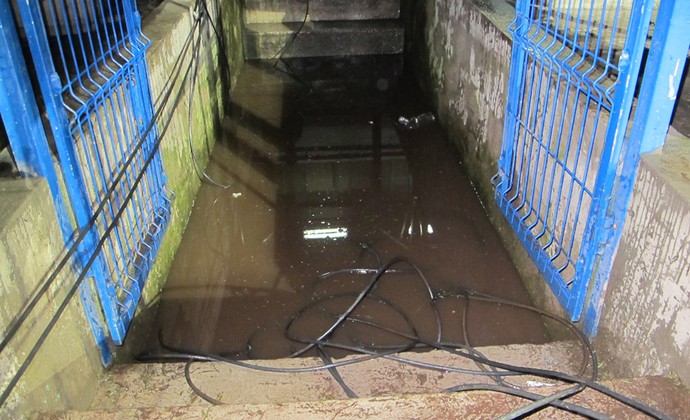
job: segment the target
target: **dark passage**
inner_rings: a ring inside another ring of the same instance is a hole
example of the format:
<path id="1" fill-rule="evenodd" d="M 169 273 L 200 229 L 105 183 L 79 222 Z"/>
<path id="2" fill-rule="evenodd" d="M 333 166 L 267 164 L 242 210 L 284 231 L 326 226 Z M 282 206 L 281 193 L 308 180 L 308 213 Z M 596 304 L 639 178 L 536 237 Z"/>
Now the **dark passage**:
<path id="1" fill-rule="evenodd" d="M 334 322 L 333 314 L 343 312 L 372 277 L 372 273 L 334 272 L 345 269 L 375 269 L 395 257 L 404 257 L 415 263 L 428 279 L 435 296 L 453 295 L 462 286 L 529 304 L 529 297 L 457 158 L 435 121 L 410 130 L 395 124 L 399 116 L 409 117 L 428 111 L 410 78 L 388 76 L 399 65 L 384 58 L 365 58 L 347 62 L 292 60 L 290 64 L 297 77 L 290 77 L 264 62 L 248 62 L 233 93 L 233 115 L 225 121 L 226 135 L 215 146 L 207 172 L 220 183 L 234 183 L 227 190 L 204 182 L 197 197 L 194 210 L 163 294 L 156 324 L 161 336 L 151 337 L 150 350 L 157 350 L 159 337 L 167 345 L 194 351 L 209 351 L 241 358 L 282 358 L 303 346 L 286 338 L 286 327 L 298 312 L 290 327 L 290 335 L 306 339 L 316 338 Z M 460 299 L 438 299 L 444 341 L 469 342 L 475 346 L 516 343 L 541 343 L 549 340 L 540 316 L 510 307 Z M 409 264 L 400 263 L 384 276 L 374 291 L 379 298 L 365 300 L 355 315 L 404 331 L 416 331 L 423 337 L 436 340 L 437 324 L 424 283 Z M 330 339 L 357 346 L 394 346 L 408 340 L 361 325 L 347 325 Z"/>

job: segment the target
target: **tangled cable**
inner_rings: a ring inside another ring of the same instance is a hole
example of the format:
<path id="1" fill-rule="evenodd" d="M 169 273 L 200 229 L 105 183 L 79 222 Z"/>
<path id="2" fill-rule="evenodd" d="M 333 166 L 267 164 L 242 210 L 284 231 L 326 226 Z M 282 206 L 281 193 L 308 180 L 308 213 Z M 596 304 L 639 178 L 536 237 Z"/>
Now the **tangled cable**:
<path id="1" fill-rule="evenodd" d="M 286 357 L 299 357 L 311 350 L 321 359 L 321 364 L 290 368 L 279 368 L 248 361 L 236 360 L 226 356 L 176 348 L 163 342 L 162 331 L 159 340 L 167 353 L 142 355 L 140 360 L 186 360 L 185 377 L 191 389 L 203 399 L 213 404 L 223 403 L 205 393 L 192 381 L 190 366 L 196 362 L 221 362 L 244 368 L 273 373 L 300 373 L 328 370 L 350 399 L 358 396 L 346 383 L 336 369 L 349 365 L 375 359 L 382 358 L 421 368 L 481 376 L 491 378 L 495 384 L 462 384 L 438 391 L 445 392 L 466 392 L 480 390 L 504 393 L 526 399 L 530 402 L 501 418 L 517 418 L 550 407 L 601 420 L 607 416 L 566 400 L 588 388 L 592 389 L 653 418 L 666 419 L 664 414 L 640 402 L 612 390 L 597 382 L 598 375 L 596 354 L 586 336 L 568 321 L 538 308 L 459 286 L 454 293 L 434 293 L 424 273 L 409 258 L 395 257 L 376 269 L 364 268 L 337 270 L 319 276 L 318 283 L 342 274 L 367 275 L 371 276 L 358 293 L 340 293 L 314 300 L 291 316 L 285 328 L 285 337 L 302 346 Z M 558 371 L 513 365 L 490 359 L 468 343 L 467 325 L 463 318 L 463 333 L 466 343 L 445 342 L 438 303 L 447 299 L 461 299 L 466 302 L 462 316 L 466 318 L 469 301 L 478 301 L 510 306 L 532 312 L 555 321 L 566 327 L 581 345 L 583 358 L 578 372 L 574 375 Z M 376 293 L 377 286 L 391 273 L 412 273 L 422 284 L 436 324 L 435 339 L 425 339 L 418 333 L 418 329 L 408 315 L 395 303 Z M 362 341 L 354 345 L 336 341 L 333 334 L 347 324 L 363 325 L 400 338 L 406 342 L 396 345 L 365 345 Z M 424 362 L 405 357 L 404 352 L 418 348 L 437 349 L 472 361 L 478 366 L 476 370 Z M 528 375 L 563 382 L 572 386 L 550 395 L 545 396 L 527 391 L 507 381 L 507 378 Z M 366 301 L 375 302 L 391 309 L 403 319 L 404 328 L 393 328 L 370 319 L 357 316 L 356 311 Z M 332 323 L 315 337 L 302 337 L 295 332 L 294 324 L 305 315 L 315 311 L 333 319 Z M 344 299 L 349 303 L 346 309 L 337 313 L 326 309 L 324 303 Z M 360 356 L 334 361 L 328 353 L 328 349 L 344 350 Z M 369 247 L 379 261 L 379 255 Z"/>

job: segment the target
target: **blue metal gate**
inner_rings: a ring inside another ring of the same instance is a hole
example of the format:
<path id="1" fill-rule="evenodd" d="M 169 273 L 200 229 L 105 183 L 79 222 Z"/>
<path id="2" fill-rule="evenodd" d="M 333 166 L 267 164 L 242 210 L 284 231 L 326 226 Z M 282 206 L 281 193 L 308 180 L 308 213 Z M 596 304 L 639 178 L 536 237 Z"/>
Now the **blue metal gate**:
<path id="1" fill-rule="evenodd" d="M 59 180 L 48 179 L 57 204 L 66 196 L 68 206 L 56 206 L 59 213 L 71 209 L 70 216 L 60 215 L 60 220 L 72 220 L 71 230 L 63 228 L 69 246 L 80 231 L 88 232 L 78 246 L 76 265 L 83 267 L 98 253 L 88 273 L 94 282 L 111 338 L 117 344 L 122 344 L 169 218 L 170 203 L 165 190 L 166 179 L 156 144 L 158 135 L 153 120 L 154 115 L 145 54 L 149 42 L 142 35 L 134 0 L 20 0 L 13 4 L 31 55 L 30 65 L 40 91 L 38 109 L 44 109 L 50 128 L 46 134 L 53 140 L 61 173 Z M 27 138 L 10 138 L 12 150 L 41 147 L 27 144 Z M 46 155 L 47 150 L 37 150 L 29 153 Z M 97 323 L 92 314 L 90 321 Z M 43 172 L 49 178 L 53 175 Z"/>
<path id="2" fill-rule="evenodd" d="M 599 299 L 606 279 L 601 276 L 617 245 L 617 237 L 608 233 L 620 230 L 623 220 L 610 210 L 618 194 L 630 194 L 630 188 L 619 190 L 620 175 L 631 177 L 626 171 L 635 171 L 640 150 L 626 149 L 637 81 L 648 37 L 654 0 L 517 0 L 516 18 L 509 29 L 514 37 L 506 119 L 498 173 L 494 179 L 497 203 L 573 321 L 580 320 L 588 295 L 595 294 L 591 299 Z M 595 316 L 586 329 L 591 335 L 595 331 L 597 320 Z M 630 159 L 635 160 L 633 165 L 623 164 Z M 600 283 L 593 285 L 593 277 Z"/>

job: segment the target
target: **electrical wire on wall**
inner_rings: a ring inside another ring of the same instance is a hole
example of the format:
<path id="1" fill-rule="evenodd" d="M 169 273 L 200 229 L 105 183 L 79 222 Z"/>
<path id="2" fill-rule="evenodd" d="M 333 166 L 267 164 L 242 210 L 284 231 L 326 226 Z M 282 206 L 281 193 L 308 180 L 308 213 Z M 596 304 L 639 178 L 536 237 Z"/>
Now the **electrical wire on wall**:
<path id="1" fill-rule="evenodd" d="M 304 29 L 309 16 L 310 1 L 306 0 L 304 16 L 296 31 L 295 30 L 289 39 L 281 49 L 275 53 L 271 59 L 273 61 L 272 68 L 279 72 L 283 73 L 309 88 L 311 90 L 313 90 L 313 86 L 299 77 L 296 72 L 284 59 L 284 54 L 290 49 Z M 282 69 L 278 66 L 281 62 L 287 70 Z"/>
<path id="2" fill-rule="evenodd" d="M 209 24 L 218 38 L 221 36 L 218 32 L 217 28 L 212 19 L 207 6 L 206 0 L 198 0 L 195 9 L 195 15 L 201 22 L 197 29 L 197 37 L 192 54 L 193 70 L 191 74 L 191 79 L 188 97 L 188 143 L 195 171 L 202 180 L 222 189 L 229 189 L 234 183 L 223 183 L 218 181 L 213 178 L 203 169 L 199 163 L 199 159 L 194 144 L 194 138 L 193 134 L 194 126 L 193 116 L 194 100 L 194 96 L 196 92 L 197 81 L 199 76 L 199 66 L 201 51 L 201 46 L 203 35 Z"/>
<path id="3" fill-rule="evenodd" d="M 345 382 L 337 369 L 353 364 L 382 358 L 425 369 L 444 372 L 456 372 L 490 379 L 495 383 L 476 383 L 462 384 L 437 391 L 450 392 L 492 391 L 520 397 L 531 402 L 507 414 L 502 418 L 518 418 L 549 407 L 597 419 L 607 418 L 603 414 L 567 400 L 587 389 L 591 389 L 651 417 L 661 419 L 667 418 L 663 413 L 598 383 L 598 364 L 596 355 L 587 337 L 568 321 L 535 307 L 459 286 L 452 292 L 434 292 L 424 274 L 413 262 L 406 258 L 398 257 L 379 264 L 379 268 L 367 268 L 335 270 L 318 277 L 317 284 L 342 275 L 354 275 L 371 276 L 358 293 L 342 293 L 312 299 L 309 304 L 295 312 L 286 325 L 284 336 L 301 347 L 286 357 L 304 356 L 309 351 L 316 352 L 322 363 L 296 368 L 277 368 L 246 360 L 236 360 L 227 356 L 178 348 L 164 342 L 162 331 L 158 336 L 165 353 L 141 355 L 140 360 L 185 360 L 185 377 L 191 389 L 203 399 L 213 404 L 219 404 L 223 402 L 208 395 L 194 383 L 190 368 L 194 362 L 220 362 L 263 372 L 290 373 L 328 371 L 349 397 L 354 398 L 360 395 Z M 582 348 L 582 359 L 577 373 L 573 374 L 558 371 L 521 366 L 501 362 L 488 358 L 470 344 L 465 319 L 462 324 L 464 342 L 447 342 L 438 305 L 446 300 L 458 300 L 464 302 L 463 318 L 467 317 L 467 308 L 472 301 L 512 307 L 522 311 L 528 311 L 557 322 L 566 328 Z M 403 309 L 377 292 L 380 283 L 394 274 L 413 274 L 421 284 L 426 304 L 430 307 L 432 319 L 421 324 L 435 326 L 432 339 L 422 337 L 417 326 Z M 347 325 L 362 325 L 399 338 L 401 343 L 381 345 L 352 337 L 351 329 L 346 335 L 355 341 L 356 345 L 348 344 L 338 340 L 335 333 Z M 434 349 L 474 362 L 478 367 L 473 369 L 423 362 L 406 357 L 404 352 L 414 349 Z M 571 386 L 547 396 L 534 393 L 515 384 L 510 379 L 526 375 L 538 377 Z M 402 322 L 394 327 L 383 324 L 370 316 L 361 316 L 356 312 L 365 302 L 383 305 L 399 315 Z M 313 337 L 304 336 L 297 333 L 294 326 L 304 316 L 315 314 L 332 319 L 329 326 Z M 328 350 L 343 350 L 359 356 L 334 361 Z M 337 301 L 347 301 L 346 309 L 336 312 L 327 303 Z"/>

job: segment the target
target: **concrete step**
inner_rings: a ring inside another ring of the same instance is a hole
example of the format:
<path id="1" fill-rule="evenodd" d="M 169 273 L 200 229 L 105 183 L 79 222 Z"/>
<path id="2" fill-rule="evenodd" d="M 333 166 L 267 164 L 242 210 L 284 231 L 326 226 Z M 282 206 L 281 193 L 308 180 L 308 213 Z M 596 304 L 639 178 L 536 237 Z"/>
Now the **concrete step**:
<path id="1" fill-rule="evenodd" d="M 355 89 L 374 89 L 381 91 L 392 89 L 396 85 L 402 74 L 404 65 L 402 54 L 390 54 L 386 55 L 365 55 L 341 57 L 308 57 L 286 58 L 276 64 L 274 60 L 253 60 L 245 64 L 254 68 L 250 71 L 242 72 L 239 76 L 237 85 L 233 89 L 234 98 L 248 94 L 255 95 L 265 93 L 270 94 L 280 88 L 282 95 L 288 95 L 293 92 L 304 91 L 308 88 L 320 93 L 326 88 L 339 87 L 343 90 L 348 91 Z M 238 103 L 236 107 L 243 106 Z"/>
<path id="2" fill-rule="evenodd" d="M 458 418 L 491 419 L 504 415 L 527 404 L 526 400 L 500 393 L 488 391 L 473 391 L 459 393 L 396 395 L 350 399 L 292 402 L 277 404 L 249 404 L 213 406 L 209 404 L 168 407 L 102 408 L 84 412 L 41 413 L 35 417 L 53 419 L 154 418 L 158 419 L 189 418 L 222 419 L 228 418 L 237 419 L 282 419 L 289 418 L 310 419 L 333 418 L 343 419 L 382 418 L 414 419 L 423 418 Z M 625 380 L 606 381 L 604 385 L 651 406 L 671 418 L 686 418 L 690 412 L 690 401 L 687 390 L 681 388 L 669 379 L 660 377 L 647 377 Z M 631 408 L 615 402 L 596 391 L 588 389 L 566 400 L 571 403 L 580 405 L 612 418 L 630 419 L 647 418 Z M 559 419 L 582 418 L 568 412 L 549 407 L 530 415 L 529 419 Z M 529 392 L 542 395 L 550 395 L 567 387 L 551 387 L 529 388 Z"/>
<path id="3" fill-rule="evenodd" d="M 389 19 L 397 19 L 400 15 L 400 0 L 309 0 L 309 14 L 308 19 L 312 21 L 366 20 Z M 273 23 L 302 22 L 305 18 L 305 14 L 307 10 L 307 0 L 245 0 L 245 22 L 249 24 L 260 23 Z"/>
<path id="4" fill-rule="evenodd" d="M 347 21 L 307 22 L 292 42 L 290 41 L 299 29 L 301 23 L 262 23 L 246 24 L 244 31 L 244 42 L 245 58 L 250 59 L 273 59 L 282 53 L 283 58 L 298 57 L 355 56 L 362 55 L 395 54 L 402 53 L 404 45 L 404 31 L 402 26 L 398 21 L 388 20 L 370 20 L 368 21 Z"/>
<path id="5" fill-rule="evenodd" d="M 327 371 L 293 374 L 271 373 L 256 371 L 221 363 L 197 363 L 192 365 L 190 372 L 195 384 L 207 394 L 227 404 L 277 404 L 329 400 L 346 399 L 346 394 Z M 184 364 L 180 363 L 117 365 L 100 385 L 92 406 L 95 410 L 109 410 L 208 405 L 190 389 L 185 379 Z M 338 371 L 346 383 L 361 397 L 371 397 L 395 394 L 414 394 L 433 393 L 463 383 L 493 383 L 488 377 L 420 368 L 385 359 L 377 359 L 340 367 Z M 514 364 L 575 373 L 581 364 L 582 353 L 577 344 L 570 342 L 558 342 L 541 345 L 518 345 L 486 347 L 479 350 L 492 359 Z M 422 362 L 453 366 L 477 371 L 477 366 L 470 360 L 438 351 L 417 353 L 405 353 L 405 357 Z M 274 367 L 300 367 L 321 365 L 320 359 L 300 358 L 292 359 L 257 361 L 253 363 Z M 543 379 L 524 377 L 513 377 L 510 382 L 520 386 L 541 385 L 551 389 Z"/>

